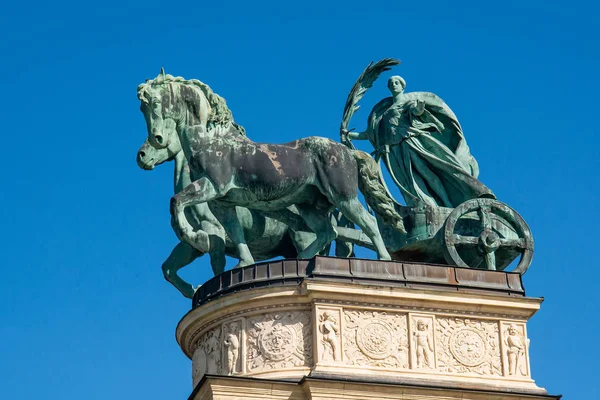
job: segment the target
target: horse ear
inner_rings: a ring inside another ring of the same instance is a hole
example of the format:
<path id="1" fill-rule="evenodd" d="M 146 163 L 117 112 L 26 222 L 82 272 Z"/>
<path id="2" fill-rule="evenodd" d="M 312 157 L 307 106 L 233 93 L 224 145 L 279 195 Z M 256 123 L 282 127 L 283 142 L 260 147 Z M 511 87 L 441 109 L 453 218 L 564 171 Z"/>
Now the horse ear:
<path id="1" fill-rule="evenodd" d="M 165 74 L 164 67 L 161 67 L 160 76 L 161 74 L 164 78 Z"/>

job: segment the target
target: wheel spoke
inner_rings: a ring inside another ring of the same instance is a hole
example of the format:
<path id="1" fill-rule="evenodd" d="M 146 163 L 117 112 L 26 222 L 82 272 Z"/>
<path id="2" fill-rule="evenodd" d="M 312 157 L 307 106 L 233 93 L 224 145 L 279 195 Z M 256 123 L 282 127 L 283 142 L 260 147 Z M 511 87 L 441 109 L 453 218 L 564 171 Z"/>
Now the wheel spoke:
<path id="1" fill-rule="evenodd" d="M 496 261 L 495 252 L 489 252 L 491 253 L 486 253 L 485 252 L 484 257 L 487 267 L 488 270 L 496 270 Z"/>
<path id="2" fill-rule="evenodd" d="M 479 268 L 479 267 L 484 260 L 483 256 L 477 256 L 471 260 L 468 267 L 476 269 Z"/>
<path id="3" fill-rule="evenodd" d="M 479 214 L 481 221 L 482 230 L 491 230 L 492 228 L 491 218 L 490 217 L 491 209 L 490 207 L 486 205 L 482 205 L 480 209 L 479 210 Z"/>
<path id="4" fill-rule="evenodd" d="M 457 244 L 465 244 L 476 245 L 480 242 L 478 237 L 468 236 L 464 236 L 456 234 L 452 234 L 451 240 L 452 244 L 456 245 Z"/>
<path id="5" fill-rule="evenodd" d="M 529 247 L 524 239 L 520 238 L 518 239 L 500 239 L 500 246 L 503 247 L 508 247 L 515 248 L 523 250 L 527 249 Z"/>

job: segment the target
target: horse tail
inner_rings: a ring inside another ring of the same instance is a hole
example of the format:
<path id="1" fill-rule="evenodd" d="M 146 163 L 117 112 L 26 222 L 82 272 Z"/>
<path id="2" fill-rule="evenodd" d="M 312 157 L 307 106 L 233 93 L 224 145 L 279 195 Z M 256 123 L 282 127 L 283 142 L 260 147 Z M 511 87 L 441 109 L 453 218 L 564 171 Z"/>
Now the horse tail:
<path id="1" fill-rule="evenodd" d="M 358 165 L 358 185 L 360 190 L 363 194 L 367 203 L 382 219 L 384 223 L 391 226 L 402 233 L 406 233 L 402 217 L 396 210 L 392 199 L 381 182 L 378 164 L 371 156 L 364 152 L 359 150 L 351 150 L 352 154 Z"/>

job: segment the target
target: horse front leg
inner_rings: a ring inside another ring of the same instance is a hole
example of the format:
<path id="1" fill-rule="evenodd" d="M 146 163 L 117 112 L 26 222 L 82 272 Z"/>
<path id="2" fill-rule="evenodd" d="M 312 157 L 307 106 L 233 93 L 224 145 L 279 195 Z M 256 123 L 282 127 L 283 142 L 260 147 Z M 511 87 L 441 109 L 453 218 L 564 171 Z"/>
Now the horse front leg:
<path id="1" fill-rule="evenodd" d="M 178 230 L 178 237 L 200 251 L 206 254 L 210 249 L 210 244 L 208 236 L 205 232 L 195 232 L 185 216 L 185 208 L 193 205 L 207 202 L 223 196 L 227 192 L 220 193 L 212 182 L 208 178 L 203 177 L 187 186 L 181 191 L 171 198 L 170 209 L 171 214 L 175 220 L 173 227 Z"/>
<path id="2" fill-rule="evenodd" d="M 169 282 L 186 297 L 192 299 L 195 292 L 193 286 L 183 280 L 177 273 L 178 270 L 188 265 L 203 254 L 188 244 L 180 241 L 174 248 L 163 264 L 162 269 L 165 279 Z"/>

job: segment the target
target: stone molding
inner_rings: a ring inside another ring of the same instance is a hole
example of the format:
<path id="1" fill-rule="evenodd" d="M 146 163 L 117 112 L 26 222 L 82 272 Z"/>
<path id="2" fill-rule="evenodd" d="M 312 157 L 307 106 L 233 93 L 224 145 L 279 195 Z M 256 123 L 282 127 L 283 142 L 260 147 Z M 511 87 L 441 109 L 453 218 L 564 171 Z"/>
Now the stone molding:
<path id="1" fill-rule="evenodd" d="M 466 399 L 475 400 L 520 400 L 551 399 L 558 400 L 562 397 L 543 393 L 513 391 L 494 388 L 490 388 L 474 390 L 454 387 L 434 386 L 429 387 L 403 383 L 384 383 L 369 381 L 359 381 L 348 379 L 343 379 L 312 377 L 303 378 L 297 381 L 285 381 L 269 379 L 255 379 L 251 378 L 214 376 L 207 375 L 190 396 L 189 400 L 319 400 L 435 400 L 443 399 L 448 400 L 462 400 Z"/>
<path id="2" fill-rule="evenodd" d="M 190 311 L 181 321 L 177 330 L 177 339 L 184 352 L 192 359 L 192 378 L 194 386 L 206 375 L 293 379 L 318 374 L 395 379 L 414 379 L 424 383 L 444 382 L 474 388 L 485 386 L 512 389 L 540 391 L 531 378 L 526 321 L 539 309 L 541 299 L 495 293 L 475 293 L 468 291 L 400 287 L 361 281 L 343 281 L 312 277 L 295 285 L 277 285 L 245 290 L 217 297 Z"/>

